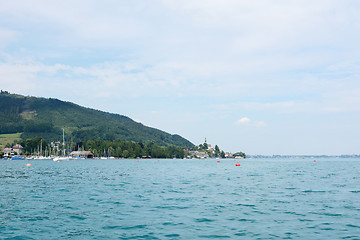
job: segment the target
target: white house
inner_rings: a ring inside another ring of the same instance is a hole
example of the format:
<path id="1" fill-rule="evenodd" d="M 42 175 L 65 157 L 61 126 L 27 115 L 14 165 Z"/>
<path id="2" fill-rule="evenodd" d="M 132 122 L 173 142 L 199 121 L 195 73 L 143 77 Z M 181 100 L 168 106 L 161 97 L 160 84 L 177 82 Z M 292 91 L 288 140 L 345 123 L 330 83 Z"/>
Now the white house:
<path id="1" fill-rule="evenodd" d="M 4 154 L 5 158 L 6 157 L 10 156 L 14 154 L 14 152 L 12 148 L 5 148 L 1 150 Z"/>
<path id="2" fill-rule="evenodd" d="M 14 152 L 15 152 L 19 155 L 23 154 L 23 147 L 19 144 L 15 144 L 17 145 L 13 146 L 13 148 L 12 148 Z"/>

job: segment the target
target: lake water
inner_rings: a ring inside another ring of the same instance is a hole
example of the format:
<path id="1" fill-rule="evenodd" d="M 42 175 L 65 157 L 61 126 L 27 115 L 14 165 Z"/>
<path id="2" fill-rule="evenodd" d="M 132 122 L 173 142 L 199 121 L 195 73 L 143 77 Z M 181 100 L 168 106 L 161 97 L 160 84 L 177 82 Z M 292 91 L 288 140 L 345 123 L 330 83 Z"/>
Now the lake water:
<path id="1" fill-rule="evenodd" d="M 240 160 L 241 166 L 236 168 L 234 160 L 192 160 L 103 160 L 82 160 L 66 162 L 40 161 L 0 161 L 0 239 L 218 239 L 360 239 L 360 159 L 338 159 L 318 158 L 316 162 L 312 159 L 297 159 L 252 159 Z M 30 167 L 25 165 L 31 163 Z"/>

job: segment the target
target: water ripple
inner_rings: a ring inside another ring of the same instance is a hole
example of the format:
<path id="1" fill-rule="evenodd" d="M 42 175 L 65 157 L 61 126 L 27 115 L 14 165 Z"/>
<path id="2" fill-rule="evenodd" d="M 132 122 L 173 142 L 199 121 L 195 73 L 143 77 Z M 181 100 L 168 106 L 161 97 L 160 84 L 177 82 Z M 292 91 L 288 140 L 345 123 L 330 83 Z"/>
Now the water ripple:
<path id="1" fill-rule="evenodd" d="M 0 177 L 1 181 L 0 202 L 0 239 L 214 239 L 218 238 L 237 239 L 360 239 L 360 211 L 359 184 L 360 161 L 351 161 L 351 164 L 343 164 L 342 160 L 334 159 L 330 161 L 323 160 L 315 165 L 307 159 L 292 159 L 282 160 L 254 159 L 244 160 L 240 167 L 234 167 L 234 160 L 223 160 L 220 165 L 212 160 L 150 160 L 138 162 L 132 160 L 88 160 L 58 163 L 47 161 L 33 161 L 31 168 L 25 166 L 23 161 L 0 161 Z"/>

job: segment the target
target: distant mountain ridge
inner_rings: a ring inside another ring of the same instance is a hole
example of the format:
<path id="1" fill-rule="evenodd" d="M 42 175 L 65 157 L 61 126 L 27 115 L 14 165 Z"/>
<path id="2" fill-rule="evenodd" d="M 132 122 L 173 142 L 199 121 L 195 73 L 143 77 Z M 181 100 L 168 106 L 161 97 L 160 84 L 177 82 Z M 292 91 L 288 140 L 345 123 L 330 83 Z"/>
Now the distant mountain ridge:
<path id="1" fill-rule="evenodd" d="M 0 96 L 0 134 L 22 132 L 21 138 L 24 139 L 41 136 L 47 140 L 59 140 L 62 132 L 61 128 L 65 129 L 67 139 L 76 142 L 93 139 L 105 140 L 120 139 L 126 141 L 144 142 L 150 141 L 163 146 L 172 146 L 189 147 L 194 145 L 190 141 L 176 134 L 172 135 L 161 130 L 145 126 L 125 116 L 117 114 L 109 113 L 80 106 L 73 103 L 51 98 L 28 97 L 1 91 Z"/>

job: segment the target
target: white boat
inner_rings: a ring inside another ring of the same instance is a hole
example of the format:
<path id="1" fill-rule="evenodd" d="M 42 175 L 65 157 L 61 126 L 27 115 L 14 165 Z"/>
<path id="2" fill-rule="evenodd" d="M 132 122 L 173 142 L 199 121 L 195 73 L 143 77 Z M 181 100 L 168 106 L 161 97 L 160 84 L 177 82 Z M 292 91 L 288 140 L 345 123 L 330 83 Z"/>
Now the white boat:
<path id="1" fill-rule="evenodd" d="M 64 129 L 63 130 L 63 156 L 58 156 L 54 158 L 53 157 L 53 161 L 67 161 L 72 160 L 74 159 L 68 156 L 66 156 L 65 146 L 65 142 Z"/>
<path id="2" fill-rule="evenodd" d="M 73 159 L 73 158 L 66 156 L 61 156 L 53 158 L 53 161 L 69 161 Z"/>
<path id="3" fill-rule="evenodd" d="M 54 158 L 50 157 L 42 156 L 39 156 L 37 157 L 32 158 L 35 160 L 51 160 Z"/>

